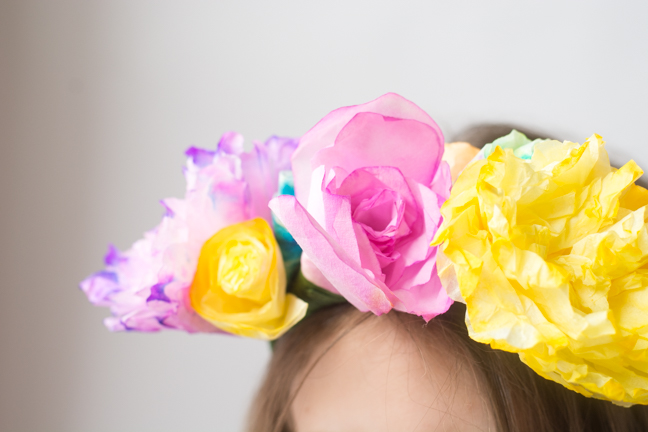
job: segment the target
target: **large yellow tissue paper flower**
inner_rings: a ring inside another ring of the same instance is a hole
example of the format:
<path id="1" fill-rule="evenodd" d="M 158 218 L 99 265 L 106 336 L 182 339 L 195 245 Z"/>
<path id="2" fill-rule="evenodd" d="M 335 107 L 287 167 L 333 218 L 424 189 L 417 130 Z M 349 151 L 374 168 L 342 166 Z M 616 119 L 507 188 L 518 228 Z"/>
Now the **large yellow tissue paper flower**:
<path id="1" fill-rule="evenodd" d="M 192 307 L 203 318 L 224 331 L 242 336 L 268 340 L 273 340 L 279 337 L 305 316 L 308 304 L 291 294 L 286 294 L 286 276 L 281 253 L 270 227 L 264 219 L 258 218 L 229 226 L 219 231 L 203 245 L 199 259 L 196 273 L 189 294 Z"/>
<path id="2" fill-rule="evenodd" d="M 531 160 L 524 160 L 498 147 L 488 158 L 470 164 L 459 177 L 442 211 L 444 221 L 433 244 L 442 244 L 438 265 L 443 284 L 451 297 L 466 304 L 468 329 L 472 338 L 498 349 L 519 353 L 521 360 L 542 376 L 587 396 L 611 400 L 619 405 L 648 404 L 648 224 L 648 191 L 633 184 L 643 173 L 632 160 L 618 170 L 611 168 L 601 137 L 595 135 L 582 145 L 569 142 L 537 141 Z"/>

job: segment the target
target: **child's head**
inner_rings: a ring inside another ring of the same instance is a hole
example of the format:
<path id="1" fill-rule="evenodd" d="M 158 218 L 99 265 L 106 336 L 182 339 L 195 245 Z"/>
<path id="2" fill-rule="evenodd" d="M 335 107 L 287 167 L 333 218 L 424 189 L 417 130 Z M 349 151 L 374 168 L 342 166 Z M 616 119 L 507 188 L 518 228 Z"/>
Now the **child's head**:
<path id="1" fill-rule="evenodd" d="M 469 338 L 464 321 L 465 307 L 457 302 L 448 312 L 433 319 L 426 325 L 421 318 L 394 311 L 382 316 L 359 312 L 349 304 L 331 307 L 313 314 L 276 342 L 271 362 L 251 414 L 250 432 L 400 431 L 527 431 L 532 432 L 557 431 L 648 431 L 648 409 L 642 405 L 624 409 L 609 402 L 584 397 L 538 375 L 520 361 L 516 354 L 494 350 Z"/>

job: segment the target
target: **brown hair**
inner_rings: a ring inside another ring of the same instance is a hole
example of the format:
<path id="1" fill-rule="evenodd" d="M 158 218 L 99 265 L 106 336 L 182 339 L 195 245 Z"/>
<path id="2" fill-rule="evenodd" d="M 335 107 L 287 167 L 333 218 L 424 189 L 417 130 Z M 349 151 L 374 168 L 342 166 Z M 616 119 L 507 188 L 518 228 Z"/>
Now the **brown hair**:
<path id="1" fill-rule="evenodd" d="M 448 312 L 433 319 L 425 327 L 421 318 L 394 311 L 389 313 L 411 334 L 421 351 L 431 348 L 434 338 L 441 336 L 475 369 L 485 385 L 485 392 L 499 432 L 642 432 L 648 430 L 648 407 L 638 406 L 627 408 L 616 406 L 609 402 L 588 398 L 541 377 L 520 361 L 518 355 L 493 349 L 470 339 L 464 322 L 465 306 L 456 302 Z M 369 313 L 361 313 L 347 303 L 319 311 L 306 319 L 276 342 L 269 367 L 252 409 L 249 428 L 250 432 L 294 432 L 290 411 L 291 404 L 300 386 L 296 379 L 303 381 L 314 364 L 339 340 L 365 320 L 379 318 Z"/>
<path id="2" fill-rule="evenodd" d="M 422 352 L 432 349 L 434 338 L 442 337 L 479 375 L 499 432 L 648 432 L 648 407 L 639 405 L 628 408 L 616 406 L 610 402 L 587 398 L 560 385 L 541 377 L 520 361 L 518 355 L 494 349 L 470 339 L 464 320 L 466 306 L 456 302 L 448 312 L 433 319 L 425 326 L 420 318 L 394 311 L 389 313 L 411 336 Z M 317 362 L 342 338 L 364 321 L 378 318 L 371 314 L 359 312 L 347 303 L 326 308 L 311 315 L 277 341 L 265 378 L 254 402 L 249 421 L 249 432 L 294 432 L 290 411 L 292 401 L 300 389 L 300 385 Z M 506 125 L 480 125 L 467 130 L 455 137 L 455 141 L 465 141 L 480 147 L 509 132 L 513 127 Z M 514 127 L 532 139 L 547 137 L 524 129 Z"/>

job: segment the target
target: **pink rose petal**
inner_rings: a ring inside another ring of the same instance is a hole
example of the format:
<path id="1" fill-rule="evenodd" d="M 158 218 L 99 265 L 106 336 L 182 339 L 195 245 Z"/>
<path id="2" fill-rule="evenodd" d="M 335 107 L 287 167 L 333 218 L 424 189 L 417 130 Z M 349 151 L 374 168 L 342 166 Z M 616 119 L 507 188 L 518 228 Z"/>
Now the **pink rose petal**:
<path id="1" fill-rule="evenodd" d="M 381 282 L 372 279 L 372 275 L 368 274 L 346 252 L 308 213 L 294 197 L 285 195 L 273 199 L 270 203 L 270 208 L 302 248 L 312 262 L 326 275 L 329 282 L 351 303 L 361 311 L 371 311 L 378 315 L 388 312 L 392 307 L 391 303 L 381 288 Z"/>
<path id="2" fill-rule="evenodd" d="M 358 112 L 371 112 L 390 117 L 416 120 L 432 127 L 437 133 L 437 139 L 441 146 L 444 142 L 443 135 L 439 127 L 429 115 L 416 105 L 401 96 L 394 93 L 388 93 L 378 98 L 365 104 L 340 108 L 328 114 L 302 137 L 299 144 L 292 157 L 295 182 L 295 195 L 300 202 L 307 204 L 310 184 L 310 174 L 315 167 L 310 163 L 318 151 L 333 144 L 340 131 Z"/>
<path id="3" fill-rule="evenodd" d="M 333 146 L 324 148 L 316 153 L 311 163 L 317 166 L 324 165 L 327 171 L 333 166 L 340 167 L 348 172 L 367 166 L 391 166 L 399 169 L 411 178 L 424 185 L 431 184 L 441 160 L 443 148 L 437 145 L 439 137 L 437 131 L 429 125 L 415 120 L 393 118 L 374 113 L 363 112 L 355 115 L 339 133 Z"/>

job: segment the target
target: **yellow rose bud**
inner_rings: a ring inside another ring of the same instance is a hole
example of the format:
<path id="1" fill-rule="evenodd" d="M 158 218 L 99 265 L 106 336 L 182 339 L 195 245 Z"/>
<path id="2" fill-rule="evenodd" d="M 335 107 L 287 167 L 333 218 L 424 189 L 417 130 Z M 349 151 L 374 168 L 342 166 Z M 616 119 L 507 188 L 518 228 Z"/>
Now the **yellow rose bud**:
<path id="1" fill-rule="evenodd" d="M 263 218 L 258 218 L 228 226 L 215 234 L 202 247 L 195 276 L 189 294 L 192 307 L 203 318 L 222 330 L 237 335 L 266 340 L 274 340 L 283 334 L 305 316 L 308 304 L 294 295 L 286 293 L 286 276 L 281 253 L 270 226 Z"/>

